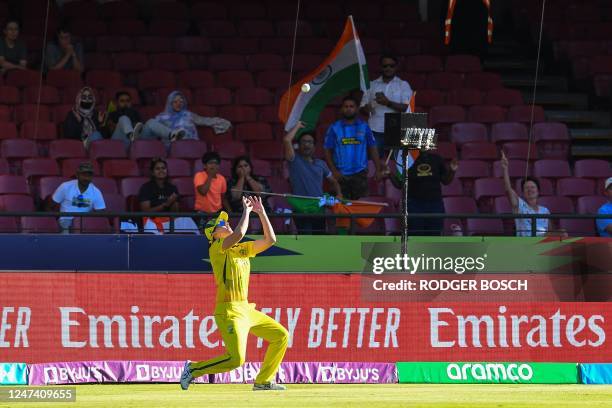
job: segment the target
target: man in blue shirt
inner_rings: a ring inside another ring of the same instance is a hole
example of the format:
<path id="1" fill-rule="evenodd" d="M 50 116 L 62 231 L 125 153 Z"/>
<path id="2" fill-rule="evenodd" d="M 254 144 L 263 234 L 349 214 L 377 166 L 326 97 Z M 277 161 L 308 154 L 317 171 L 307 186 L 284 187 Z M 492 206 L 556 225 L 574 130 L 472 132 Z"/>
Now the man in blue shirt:
<path id="1" fill-rule="evenodd" d="M 605 194 L 608 198 L 608 202 L 601 206 L 598 211 L 598 214 L 607 214 L 612 215 L 612 176 L 606 180 L 605 185 Z M 597 230 L 600 236 L 605 237 L 612 237 L 612 218 L 603 218 L 596 221 L 597 226 Z"/>
<path id="2" fill-rule="evenodd" d="M 315 197 L 323 197 L 323 180 L 325 179 L 330 183 L 331 187 L 337 198 L 342 198 L 341 190 L 340 186 L 324 161 L 314 157 L 316 140 L 314 132 L 310 131 L 306 131 L 299 134 L 296 138 L 296 134 L 305 127 L 303 122 L 298 121 L 295 127 L 288 132 L 283 139 L 283 146 L 284 158 L 288 164 L 292 193 L 296 195 Z M 294 219 L 299 233 L 323 233 L 325 230 L 325 219 L 320 217 L 300 217 Z M 295 151 L 293 145 L 295 137 L 298 147 Z"/>
<path id="3" fill-rule="evenodd" d="M 357 116 L 357 102 L 355 98 L 348 96 L 343 99 L 341 110 L 343 118 L 333 123 L 329 128 L 326 134 L 324 144 L 326 161 L 335 179 L 339 182 L 343 196 L 350 200 L 357 200 L 362 197 L 368 195 L 368 185 L 367 181 L 368 169 L 368 154 L 374 162 L 376 167 L 376 181 L 382 180 L 382 171 L 375 139 L 368 124 Z"/>

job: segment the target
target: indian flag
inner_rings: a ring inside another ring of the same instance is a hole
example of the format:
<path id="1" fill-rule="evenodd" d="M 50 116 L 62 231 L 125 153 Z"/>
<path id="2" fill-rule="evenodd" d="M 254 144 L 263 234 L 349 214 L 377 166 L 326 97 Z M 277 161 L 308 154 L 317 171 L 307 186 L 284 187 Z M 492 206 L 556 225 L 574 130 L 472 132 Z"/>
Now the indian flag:
<path id="1" fill-rule="evenodd" d="M 298 120 L 307 123 L 307 128 L 311 129 L 315 127 L 320 113 L 332 98 L 352 90 L 359 88 L 363 91 L 369 89 L 369 81 L 365 56 L 354 24 L 352 16 L 348 16 L 342 36 L 329 56 L 323 61 L 319 67 L 291 87 L 281 98 L 279 109 L 279 117 L 285 125 L 285 130 L 288 131 L 293 128 Z M 310 92 L 301 92 L 302 84 L 310 84 Z"/>

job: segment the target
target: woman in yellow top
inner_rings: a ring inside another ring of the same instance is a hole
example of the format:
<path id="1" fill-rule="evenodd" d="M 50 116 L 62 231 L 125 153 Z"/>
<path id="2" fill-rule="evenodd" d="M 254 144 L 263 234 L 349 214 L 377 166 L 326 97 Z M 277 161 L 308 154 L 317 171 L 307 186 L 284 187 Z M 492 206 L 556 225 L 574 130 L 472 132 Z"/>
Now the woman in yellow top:
<path id="1" fill-rule="evenodd" d="M 275 383 L 274 378 L 286 351 L 289 335 L 286 329 L 272 318 L 256 310 L 254 304 L 249 304 L 247 299 L 250 270 L 250 259 L 275 244 L 276 236 L 259 197 L 242 197 L 243 212 L 235 231 L 229 226 L 227 213 L 221 212 L 217 218 L 210 221 L 205 228 L 205 233 L 210 242 L 209 255 L 217 288 L 215 315 L 216 322 L 226 347 L 226 354 L 205 361 L 186 363 L 180 380 L 182 389 L 187 390 L 192 380 L 199 376 L 229 371 L 242 365 L 245 361 L 248 334 L 249 332 L 269 342 L 261 369 L 255 380 L 254 390 L 285 390 L 284 386 Z M 247 232 L 250 212 L 258 214 L 264 233 L 264 238 L 254 241 L 240 242 Z"/>

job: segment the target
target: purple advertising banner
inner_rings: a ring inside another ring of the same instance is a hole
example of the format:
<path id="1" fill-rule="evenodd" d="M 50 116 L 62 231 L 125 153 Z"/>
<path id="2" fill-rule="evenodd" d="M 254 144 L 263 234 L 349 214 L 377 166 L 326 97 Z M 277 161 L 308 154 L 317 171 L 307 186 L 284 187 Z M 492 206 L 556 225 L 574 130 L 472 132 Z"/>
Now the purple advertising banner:
<path id="1" fill-rule="evenodd" d="M 133 382 L 178 383 L 185 362 L 179 361 L 85 361 L 81 362 L 66 362 L 34 364 L 30 365 L 29 385 Z M 283 362 L 276 377 L 277 382 L 282 383 L 394 383 L 398 382 L 395 364 L 389 363 L 382 363 L 294 362 Z M 193 382 L 200 383 L 253 383 L 262 363 L 247 362 L 242 366 L 229 372 L 199 377 Z"/>

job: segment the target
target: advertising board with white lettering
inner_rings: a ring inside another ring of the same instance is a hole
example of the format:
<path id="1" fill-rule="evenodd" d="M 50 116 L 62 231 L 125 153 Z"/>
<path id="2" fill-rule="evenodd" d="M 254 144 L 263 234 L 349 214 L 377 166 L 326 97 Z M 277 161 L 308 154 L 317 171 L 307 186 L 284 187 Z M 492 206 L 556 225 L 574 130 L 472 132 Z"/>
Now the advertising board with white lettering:
<path id="1" fill-rule="evenodd" d="M 374 362 L 418 361 L 521 361 L 544 362 L 608 362 L 612 360 L 612 348 L 609 337 L 612 327 L 612 302 L 373 302 L 361 300 L 361 275 L 276 273 L 251 275 L 250 298 L 260 310 L 281 322 L 289 331 L 290 339 L 285 361 Z M 224 351 L 213 317 L 215 287 L 211 275 L 187 274 L 56 273 L 7 273 L 0 273 L 0 361 L 25 361 L 32 363 L 63 361 L 159 360 L 172 361 L 206 359 Z M 261 339 L 249 337 L 247 361 L 262 361 L 266 346 Z"/>

